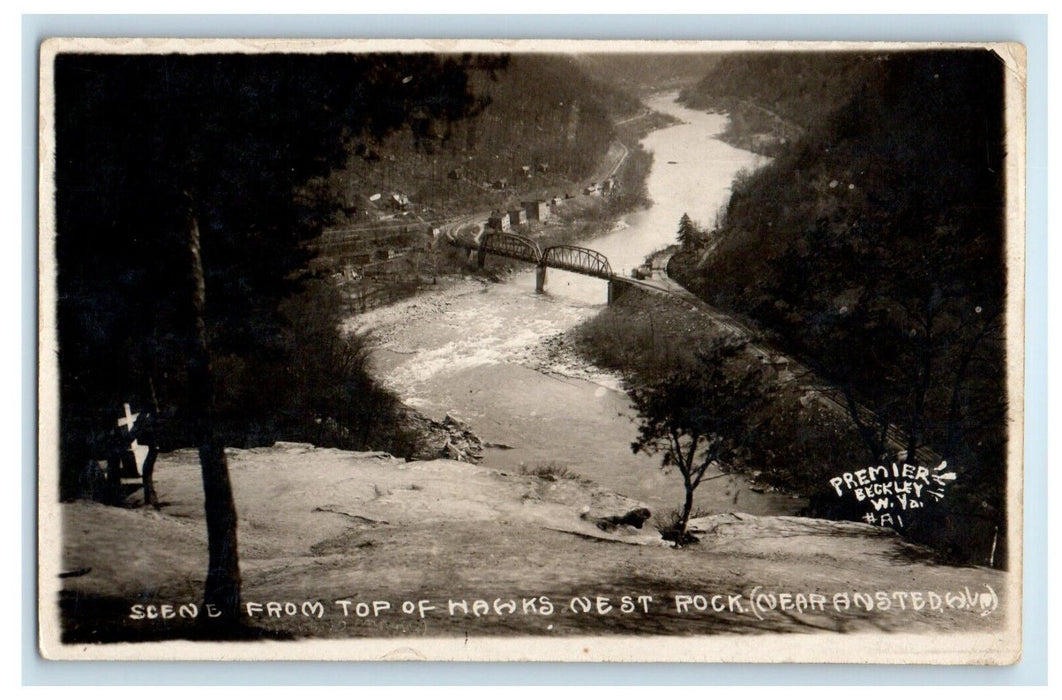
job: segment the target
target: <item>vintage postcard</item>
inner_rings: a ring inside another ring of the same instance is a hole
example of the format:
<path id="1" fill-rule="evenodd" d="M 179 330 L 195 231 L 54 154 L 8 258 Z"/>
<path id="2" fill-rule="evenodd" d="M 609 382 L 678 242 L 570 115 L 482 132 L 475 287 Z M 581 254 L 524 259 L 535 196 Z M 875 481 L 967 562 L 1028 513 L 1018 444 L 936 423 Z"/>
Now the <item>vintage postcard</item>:
<path id="1" fill-rule="evenodd" d="M 39 626 L 41 654 L 50 659 L 377 659 L 1012 664 L 1021 657 L 1024 288 L 1025 48 L 1017 44 L 101 39 L 48 39 L 40 48 Z"/>

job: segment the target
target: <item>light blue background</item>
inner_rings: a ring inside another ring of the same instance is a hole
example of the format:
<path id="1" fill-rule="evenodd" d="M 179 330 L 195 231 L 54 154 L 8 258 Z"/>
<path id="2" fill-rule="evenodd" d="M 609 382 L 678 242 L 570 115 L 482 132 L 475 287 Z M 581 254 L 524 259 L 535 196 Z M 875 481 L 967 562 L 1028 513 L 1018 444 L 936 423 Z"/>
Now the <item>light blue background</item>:
<path id="1" fill-rule="evenodd" d="M 432 684 L 494 685 L 499 684 L 820 684 L 829 685 L 1044 684 L 1047 676 L 1046 384 L 1047 280 L 1046 204 L 1047 20 L 1043 15 L 898 16 L 798 15 L 683 15 L 313 16 L 216 15 L 204 16 L 113 16 L 33 15 L 23 17 L 23 131 L 23 401 L 23 684 L 211 684 Z M 906 666 L 901 675 L 883 666 L 802 665 L 590 664 L 300 663 L 107 663 L 42 661 L 37 652 L 36 625 L 36 342 L 36 152 L 37 66 L 39 41 L 50 36 L 296 37 L 415 38 L 731 39 L 966 41 L 1019 41 L 1028 48 L 1027 249 L 1026 305 L 1024 658 L 1012 668 Z"/>

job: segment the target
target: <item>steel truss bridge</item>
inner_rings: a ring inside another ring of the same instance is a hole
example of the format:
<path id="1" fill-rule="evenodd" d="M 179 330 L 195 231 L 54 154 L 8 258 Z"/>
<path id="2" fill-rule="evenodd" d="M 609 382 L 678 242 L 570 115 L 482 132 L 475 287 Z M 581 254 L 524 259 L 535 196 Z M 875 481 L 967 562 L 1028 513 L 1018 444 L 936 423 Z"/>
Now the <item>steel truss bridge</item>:
<path id="1" fill-rule="evenodd" d="M 599 252 L 585 247 L 569 245 L 557 245 L 542 249 L 536 241 L 518 234 L 498 232 L 488 232 L 481 236 L 477 243 L 452 241 L 454 245 L 476 252 L 479 268 L 484 266 L 488 253 L 533 264 L 536 268 L 536 291 L 544 292 L 547 268 L 559 269 L 609 281 L 609 302 L 613 301 L 620 292 L 620 286 L 632 281 L 615 275 L 607 258 Z"/>

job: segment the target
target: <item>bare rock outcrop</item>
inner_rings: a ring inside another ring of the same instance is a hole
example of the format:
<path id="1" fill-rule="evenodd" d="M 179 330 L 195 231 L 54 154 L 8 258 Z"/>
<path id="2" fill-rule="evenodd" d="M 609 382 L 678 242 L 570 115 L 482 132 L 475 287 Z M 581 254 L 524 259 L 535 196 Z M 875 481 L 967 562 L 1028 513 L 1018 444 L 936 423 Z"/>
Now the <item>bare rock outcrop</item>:
<path id="1" fill-rule="evenodd" d="M 471 463 L 480 463 L 485 445 L 466 422 L 447 414 L 442 422 L 433 420 L 411 409 L 405 416 L 406 426 L 417 434 L 419 447 L 411 456 L 416 460 L 429 460 L 442 458 Z"/>

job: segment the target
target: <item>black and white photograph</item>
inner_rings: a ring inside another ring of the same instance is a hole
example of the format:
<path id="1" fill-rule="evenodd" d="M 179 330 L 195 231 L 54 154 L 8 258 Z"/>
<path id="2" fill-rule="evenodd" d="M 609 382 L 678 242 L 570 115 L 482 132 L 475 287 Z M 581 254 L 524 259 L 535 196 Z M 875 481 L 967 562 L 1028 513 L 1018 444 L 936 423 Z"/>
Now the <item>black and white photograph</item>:
<path id="1" fill-rule="evenodd" d="M 63 39 L 41 44 L 39 95 L 39 644 L 46 659 L 811 662 L 1006 665 L 1021 659 L 1025 217 L 1025 49 L 1020 44 L 491 40 Z"/>

